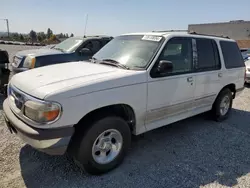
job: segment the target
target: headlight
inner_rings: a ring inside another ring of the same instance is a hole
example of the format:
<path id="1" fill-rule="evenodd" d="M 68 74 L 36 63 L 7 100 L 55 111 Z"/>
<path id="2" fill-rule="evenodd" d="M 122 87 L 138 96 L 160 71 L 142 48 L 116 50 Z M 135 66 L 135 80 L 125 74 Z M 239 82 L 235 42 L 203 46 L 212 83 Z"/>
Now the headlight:
<path id="1" fill-rule="evenodd" d="M 40 124 L 51 122 L 55 120 L 60 116 L 61 112 L 61 107 L 58 103 L 48 102 L 29 101 L 26 101 L 24 105 L 24 115 L 30 119 L 38 123 L 42 123 Z"/>
<path id="2" fill-rule="evenodd" d="M 23 65 L 24 68 L 34 68 L 35 66 L 36 58 L 33 56 L 28 55 L 25 59 Z"/>

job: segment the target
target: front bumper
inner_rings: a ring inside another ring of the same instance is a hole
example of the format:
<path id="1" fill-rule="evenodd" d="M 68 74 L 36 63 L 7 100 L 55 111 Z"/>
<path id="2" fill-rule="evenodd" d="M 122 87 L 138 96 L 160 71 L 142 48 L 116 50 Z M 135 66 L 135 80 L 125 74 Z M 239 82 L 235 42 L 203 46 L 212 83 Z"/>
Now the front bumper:
<path id="1" fill-rule="evenodd" d="M 51 155 L 63 155 L 66 151 L 71 138 L 74 132 L 74 128 L 72 127 L 61 128 L 53 129 L 40 129 L 31 127 L 16 117 L 16 116 L 11 110 L 8 103 L 8 100 L 6 99 L 3 104 L 4 115 L 6 124 L 11 133 L 14 133 L 18 135 L 22 140 L 36 149 Z"/>

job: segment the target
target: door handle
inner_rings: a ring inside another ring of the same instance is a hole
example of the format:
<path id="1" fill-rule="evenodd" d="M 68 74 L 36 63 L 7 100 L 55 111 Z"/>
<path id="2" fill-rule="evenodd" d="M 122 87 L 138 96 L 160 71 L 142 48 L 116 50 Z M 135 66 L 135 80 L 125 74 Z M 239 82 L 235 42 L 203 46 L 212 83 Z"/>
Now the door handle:
<path id="1" fill-rule="evenodd" d="M 193 82 L 193 77 L 188 77 L 187 80 L 187 82 Z"/>
<path id="2" fill-rule="evenodd" d="M 218 77 L 222 77 L 224 75 L 222 73 L 218 73 Z"/>

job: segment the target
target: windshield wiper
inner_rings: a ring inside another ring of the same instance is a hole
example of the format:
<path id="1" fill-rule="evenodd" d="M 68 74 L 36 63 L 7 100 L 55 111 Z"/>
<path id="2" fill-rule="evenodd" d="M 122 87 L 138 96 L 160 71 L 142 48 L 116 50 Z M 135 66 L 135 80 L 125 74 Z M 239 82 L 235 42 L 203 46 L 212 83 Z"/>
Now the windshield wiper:
<path id="1" fill-rule="evenodd" d="M 64 50 L 60 48 L 54 48 L 56 47 L 52 48 L 60 51 L 63 52 L 64 52 Z"/>
<path id="2" fill-rule="evenodd" d="M 104 64 L 116 66 L 121 68 L 129 70 L 130 68 L 125 65 L 120 63 L 117 61 L 113 59 L 105 59 L 101 60 L 100 64 Z"/>

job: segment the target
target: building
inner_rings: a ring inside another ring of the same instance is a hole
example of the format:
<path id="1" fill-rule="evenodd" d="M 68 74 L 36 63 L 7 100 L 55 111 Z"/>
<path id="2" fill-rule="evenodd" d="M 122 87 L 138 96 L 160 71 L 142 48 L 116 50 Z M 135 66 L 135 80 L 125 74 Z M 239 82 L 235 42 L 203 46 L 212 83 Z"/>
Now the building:
<path id="1" fill-rule="evenodd" d="M 215 23 L 195 24 L 191 24 L 188 26 L 188 30 L 196 32 L 196 33 L 213 35 L 220 36 L 227 36 L 237 41 L 238 45 L 242 48 L 250 48 L 250 21 L 239 20 L 235 20 L 236 21 L 223 22 L 219 23 Z"/>

